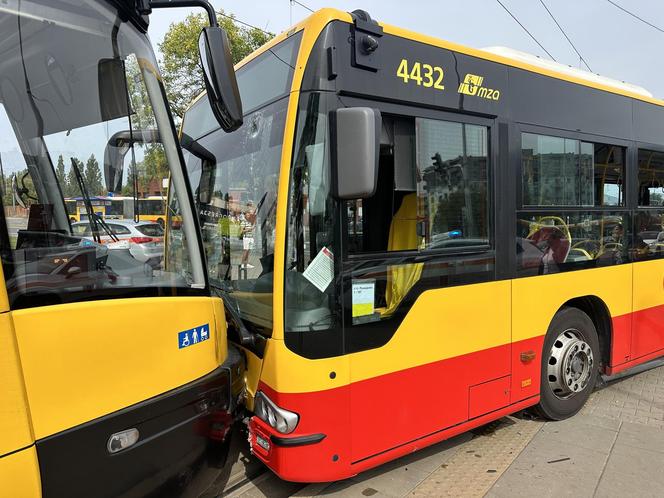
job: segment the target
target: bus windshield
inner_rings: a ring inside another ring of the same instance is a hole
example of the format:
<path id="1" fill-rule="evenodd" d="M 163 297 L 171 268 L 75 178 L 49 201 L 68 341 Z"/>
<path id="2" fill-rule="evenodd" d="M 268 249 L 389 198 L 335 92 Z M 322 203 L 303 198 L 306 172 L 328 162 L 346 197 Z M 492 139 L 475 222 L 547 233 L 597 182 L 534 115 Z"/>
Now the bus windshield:
<path id="1" fill-rule="evenodd" d="M 44 0 L 25 0 L 1 9 L 0 24 L 7 41 L 2 48 L 3 71 L 0 80 L 0 156 L 3 178 L 2 198 L 8 233 L 2 235 L 4 272 L 13 306 L 24 307 L 38 303 L 93 299 L 109 292 L 118 296 L 118 288 L 131 288 L 134 296 L 143 288 L 152 296 L 155 288 L 186 289 L 205 287 L 202 262 L 197 252 L 196 229 L 191 207 L 187 205 L 186 185 L 155 59 L 147 38 L 104 1 Z M 173 180 L 173 195 L 179 196 L 181 215 L 170 236 L 184 241 L 179 251 L 170 251 L 165 261 L 162 240 L 154 241 L 152 247 L 139 247 L 126 232 L 133 233 L 129 222 L 115 229 L 104 222 L 108 192 L 131 194 L 137 188 L 148 189 L 152 183 L 159 185 L 170 175 Z M 117 132 L 139 133 L 143 129 L 158 129 L 162 139 L 159 144 L 132 144 L 125 170 L 110 170 L 103 160 L 111 138 Z M 76 229 L 77 212 L 84 214 L 91 230 Z"/>
<path id="2" fill-rule="evenodd" d="M 214 124 L 206 96 L 199 99 L 185 115 L 183 123 L 183 138 L 193 140 L 206 151 L 205 157 L 185 153 L 188 171 L 198 207 L 211 286 L 230 298 L 237 306 L 244 321 L 269 335 L 272 325 L 272 291 L 274 260 L 274 234 L 276 223 L 277 191 L 288 99 L 301 33 L 297 33 L 256 58 L 238 70 L 237 77 L 244 108 L 248 111 L 241 128 L 227 135 Z"/>

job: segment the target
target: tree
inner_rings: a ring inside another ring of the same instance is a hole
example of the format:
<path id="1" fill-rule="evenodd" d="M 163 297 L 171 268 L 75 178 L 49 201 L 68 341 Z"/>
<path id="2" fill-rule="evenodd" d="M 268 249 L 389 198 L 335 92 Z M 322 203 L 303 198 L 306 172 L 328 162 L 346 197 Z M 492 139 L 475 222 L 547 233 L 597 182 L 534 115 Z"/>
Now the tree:
<path id="1" fill-rule="evenodd" d="M 78 197 L 82 196 L 78 181 L 74 169 L 71 165 L 71 160 L 70 165 L 69 171 L 67 177 L 67 188 L 65 194 L 66 197 Z M 75 158 L 70 159 L 76 163 L 83 177 L 83 165 L 81 161 Z"/>
<path id="2" fill-rule="evenodd" d="M 88 158 L 83 176 L 84 176 L 84 182 L 90 196 L 95 196 L 102 195 L 105 191 L 102 181 L 101 171 L 98 162 L 93 154 Z"/>
<path id="3" fill-rule="evenodd" d="M 190 14 L 184 21 L 172 23 L 159 48 L 163 56 L 162 63 L 162 70 L 172 111 L 181 119 L 187 107 L 194 98 L 205 89 L 200 61 L 198 46 L 198 39 L 202 28 L 208 25 L 207 17 L 202 14 Z M 256 29 L 249 29 L 238 26 L 233 20 L 221 15 L 224 11 L 219 11 L 217 18 L 220 26 L 226 30 L 231 48 L 233 62 L 237 63 L 250 53 L 270 40 L 275 35 Z"/>
<path id="4" fill-rule="evenodd" d="M 67 194 L 67 178 L 66 176 L 64 160 L 62 155 L 59 155 L 58 160 L 56 167 L 56 177 L 61 190 L 65 196 Z"/>
<path id="5" fill-rule="evenodd" d="M 152 144 L 146 148 L 144 160 L 145 174 L 148 181 L 157 180 L 159 185 L 160 190 L 164 196 L 162 184 L 162 180 L 169 177 L 169 170 L 162 144 Z"/>

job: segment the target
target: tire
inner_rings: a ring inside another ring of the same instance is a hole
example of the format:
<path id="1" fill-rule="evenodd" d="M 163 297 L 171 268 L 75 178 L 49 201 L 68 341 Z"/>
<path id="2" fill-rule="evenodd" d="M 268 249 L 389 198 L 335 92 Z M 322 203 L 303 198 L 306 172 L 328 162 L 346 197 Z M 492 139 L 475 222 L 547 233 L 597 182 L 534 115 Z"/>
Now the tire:
<path id="1" fill-rule="evenodd" d="M 546 334 L 542 352 L 540 392 L 540 401 L 535 410 L 545 418 L 552 420 L 563 420 L 576 414 L 583 406 L 592 392 L 598 379 L 601 356 L 596 328 L 587 314 L 576 308 L 564 306 L 553 318 Z"/>

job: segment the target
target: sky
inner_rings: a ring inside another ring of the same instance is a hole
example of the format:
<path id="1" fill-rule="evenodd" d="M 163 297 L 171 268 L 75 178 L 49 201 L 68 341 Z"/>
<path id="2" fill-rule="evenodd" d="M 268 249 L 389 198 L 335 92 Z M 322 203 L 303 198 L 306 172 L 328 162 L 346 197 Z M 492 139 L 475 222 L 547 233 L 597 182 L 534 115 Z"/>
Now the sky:
<path id="1" fill-rule="evenodd" d="M 657 97 L 664 98 L 663 64 L 659 58 L 664 46 L 664 33 L 643 23 L 623 12 L 606 0 L 542 0 L 595 73 L 645 87 Z M 359 8 L 368 11 L 374 19 L 428 35 L 477 48 L 492 46 L 505 46 L 545 57 L 549 57 L 510 16 L 496 0 L 409 0 L 301 0 L 313 11 L 327 6 L 349 11 Z M 289 0 L 211 0 L 214 7 L 234 14 L 240 20 L 275 33 L 286 30 L 290 25 L 308 16 L 311 12 Z M 579 67 L 580 60 L 539 0 L 500 0 L 537 39 L 558 62 Z M 171 23 L 184 19 L 188 12 L 200 12 L 200 9 L 182 8 L 155 10 L 151 18 L 150 36 L 156 51 Z M 660 0 L 612 0 L 617 4 L 664 30 L 664 2 Z"/>

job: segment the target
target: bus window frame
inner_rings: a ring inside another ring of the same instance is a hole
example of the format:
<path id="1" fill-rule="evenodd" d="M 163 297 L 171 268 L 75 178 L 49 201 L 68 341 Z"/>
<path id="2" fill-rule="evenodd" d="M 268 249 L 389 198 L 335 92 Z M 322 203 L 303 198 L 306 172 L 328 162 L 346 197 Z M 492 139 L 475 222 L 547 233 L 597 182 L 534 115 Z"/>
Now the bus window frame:
<path id="1" fill-rule="evenodd" d="M 463 247 L 397 251 L 348 253 L 349 242 L 347 210 L 345 208 L 345 202 L 339 202 L 337 208 L 341 217 L 342 236 L 342 262 L 362 262 L 374 260 L 382 260 L 414 258 L 418 261 L 426 261 L 439 256 L 441 257 L 495 252 L 498 245 L 497 226 L 497 213 L 498 205 L 496 193 L 496 183 L 499 159 L 498 134 L 498 119 L 460 112 L 442 110 L 426 106 L 411 104 L 399 104 L 365 98 L 343 97 L 343 107 L 360 107 L 365 106 L 376 108 L 383 114 L 417 119 L 418 118 L 452 122 L 487 127 L 487 136 L 488 182 L 489 182 L 488 193 L 489 244 Z"/>
<path id="2" fill-rule="evenodd" d="M 630 197 L 633 185 L 631 180 L 633 172 L 630 168 L 630 151 L 633 147 L 634 142 L 627 140 L 613 137 L 555 128 L 525 123 L 515 122 L 513 128 L 515 136 L 513 144 L 515 148 L 514 154 L 517 158 L 514 167 L 516 171 L 516 213 L 527 211 L 561 212 L 561 210 L 568 211 L 614 211 L 631 210 Z M 596 144 L 612 145 L 625 149 L 624 185 L 623 190 L 624 200 L 623 205 L 617 206 L 554 205 L 523 205 L 523 198 L 522 136 L 524 133 L 576 140 Z"/>
<path id="3" fill-rule="evenodd" d="M 664 206 L 643 206 L 639 204 L 639 190 L 640 186 L 639 181 L 639 167 L 638 154 L 640 150 L 645 150 L 654 152 L 664 154 L 664 145 L 637 141 L 633 143 L 633 154 L 632 163 L 633 167 L 632 178 L 634 179 L 632 192 L 634 197 L 633 204 L 633 208 L 635 216 L 637 211 L 660 210 L 664 210 Z"/>

